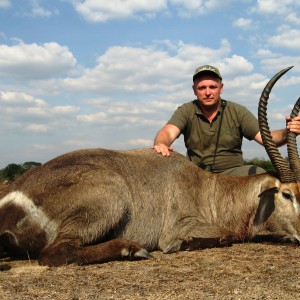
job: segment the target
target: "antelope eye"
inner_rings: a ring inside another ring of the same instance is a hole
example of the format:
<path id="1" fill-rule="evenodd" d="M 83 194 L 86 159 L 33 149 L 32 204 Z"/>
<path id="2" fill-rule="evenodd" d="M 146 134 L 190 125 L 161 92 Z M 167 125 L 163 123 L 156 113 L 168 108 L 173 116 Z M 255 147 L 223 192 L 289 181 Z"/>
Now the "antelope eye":
<path id="1" fill-rule="evenodd" d="M 283 191 L 282 193 L 283 197 L 287 200 L 292 201 L 292 196 L 290 192 L 288 191 Z"/>

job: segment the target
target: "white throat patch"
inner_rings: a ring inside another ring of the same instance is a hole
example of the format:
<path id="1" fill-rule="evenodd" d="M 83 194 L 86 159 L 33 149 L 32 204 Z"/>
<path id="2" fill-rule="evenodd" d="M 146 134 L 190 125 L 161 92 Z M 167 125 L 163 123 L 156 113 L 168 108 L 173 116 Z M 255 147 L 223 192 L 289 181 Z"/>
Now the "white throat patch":
<path id="1" fill-rule="evenodd" d="M 49 218 L 44 212 L 41 207 L 37 207 L 32 199 L 28 198 L 26 195 L 19 191 L 15 191 L 8 194 L 0 200 L 0 208 L 8 204 L 12 204 L 22 208 L 27 216 L 33 219 L 35 223 L 39 224 L 39 225 L 45 232 L 47 240 L 47 246 L 53 242 L 57 235 L 58 223 L 54 220 Z"/>

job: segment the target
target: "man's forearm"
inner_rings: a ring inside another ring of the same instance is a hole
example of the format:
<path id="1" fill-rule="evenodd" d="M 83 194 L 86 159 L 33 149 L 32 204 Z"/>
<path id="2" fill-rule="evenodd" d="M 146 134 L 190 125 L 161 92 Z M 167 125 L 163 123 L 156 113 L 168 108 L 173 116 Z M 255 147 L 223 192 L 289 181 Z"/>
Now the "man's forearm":
<path id="1" fill-rule="evenodd" d="M 163 145 L 169 146 L 171 145 L 172 141 L 170 137 L 167 133 L 162 130 L 156 135 L 154 142 L 154 145 L 165 144 Z"/>
<path id="2" fill-rule="evenodd" d="M 275 130 L 271 132 L 272 138 L 275 143 L 277 147 L 279 147 L 285 144 L 286 144 L 287 140 L 287 134 L 288 130 L 285 128 L 286 129 L 276 130 Z"/>

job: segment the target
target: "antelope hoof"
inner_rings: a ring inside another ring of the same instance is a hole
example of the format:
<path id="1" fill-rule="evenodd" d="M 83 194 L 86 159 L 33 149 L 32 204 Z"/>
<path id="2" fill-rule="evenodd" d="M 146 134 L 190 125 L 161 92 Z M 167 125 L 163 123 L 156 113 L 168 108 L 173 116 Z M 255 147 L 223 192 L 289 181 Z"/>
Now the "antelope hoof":
<path id="1" fill-rule="evenodd" d="M 136 247 L 131 247 L 127 248 L 123 248 L 121 252 L 122 256 L 122 257 L 130 259 L 148 259 L 153 257 L 151 253 L 150 253 L 145 249 L 144 248 L 136 249 Z"/>
<path id="2" fill-rule="evenodd" d="M 143 248 L 139 250 L 140 251 L 135 252 L 134 257 L 138 259 L 140 258 L 142 259 L 146 259 L 153 258 L 153 255 Z"/>

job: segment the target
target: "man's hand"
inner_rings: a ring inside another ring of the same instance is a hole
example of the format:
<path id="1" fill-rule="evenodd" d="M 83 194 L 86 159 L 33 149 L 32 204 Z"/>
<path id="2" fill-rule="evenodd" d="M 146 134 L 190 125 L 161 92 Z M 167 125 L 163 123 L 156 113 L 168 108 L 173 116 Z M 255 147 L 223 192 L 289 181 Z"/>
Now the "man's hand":
<path id="1" fill-rule="evenodd" d="M 290 116 L 286 116 L 286 119 L 287 129 L 291 131 L 292 132 L 296 133 L 298 136 L 300 133 L 300 116 L 296 116 L 296 117 L 292 119 Z"/>
<path id="2" fill-rule="evenodd" d="M 156 152 L 163 155 L 164 156 L 170 156 L 170 152 L 174 150 L 173 149 L 171 146 L 168 146 L 164 144 L 157 144 L 159 145 L 155 145 L 151 148 L 154 149 L 155 149 Z"/>
<path id="3" fill-rule="evenodd" d="M 166 124 L 163 128 L 160 129 L 156 136 L 154 141 L 154 145 L 152 148 L 158 153 L 164 156 L 170 156 L 170 152 L 174 150 L 171 146 L 171 145 L 174 141 L 180 134 L 180 132 L 179 128 L 174 125 L 170 124 Z"/>

